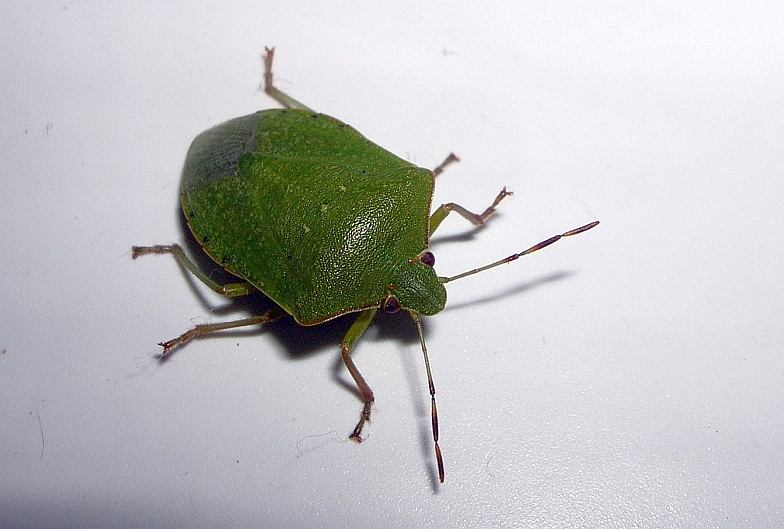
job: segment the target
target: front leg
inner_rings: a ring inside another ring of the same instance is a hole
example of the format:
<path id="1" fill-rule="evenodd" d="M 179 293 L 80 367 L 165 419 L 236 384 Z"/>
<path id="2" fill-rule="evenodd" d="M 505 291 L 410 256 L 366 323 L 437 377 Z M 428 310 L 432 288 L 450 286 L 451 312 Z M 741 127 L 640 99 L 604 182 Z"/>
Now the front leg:
<path id="1" fill-rule="evenodd" d="M 361 312 L 346 334 L 341 344 L 342 359 L 352 377 L 356 383 L 364 403 L 360 418 L 356 426 L 350 436 L 351 439 L 358 442 L 362 441 L 361 433 L 365 423 L 370 420 L 371 410 L 371 406 L 374 400 L 374 396 L 372 391 L 355 365 L 350 355 L 351 350 L 359 339 L 364 333 L 376 315 L 377 309 L 373 308 Z"/>
<path id="2" fill-rule="evenodd" d="M 469 221 L 476 226 L 482 225 L 495 211 L 500 202 L 506 197 L 513 194 L 504 187 L 495 198 L 492 204 L 488 207 L 480 214 L 473 213 L 457 203 L 449 203 L 441 205 L 431 216 L 429 222 L 429 233 L 432 235 L 444 219 L 453 211 L 457 213 Z"/>

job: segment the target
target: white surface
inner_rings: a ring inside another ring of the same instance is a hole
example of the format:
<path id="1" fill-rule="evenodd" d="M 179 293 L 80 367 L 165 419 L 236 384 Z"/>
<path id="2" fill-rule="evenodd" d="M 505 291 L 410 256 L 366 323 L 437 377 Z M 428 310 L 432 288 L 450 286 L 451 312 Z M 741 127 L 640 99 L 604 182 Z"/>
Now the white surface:
<path id="1" fill-rule="evenodd" d="M 151 6 L 146 3 L 24 3 L 0 9 L 1 66 L 0 317 L 0 525 L 80 527 L 258 527 L 771 527 L 784 525 L 784 344 L 784 192 L 784 13 L 779 2 L 660 2 L 657 8 L 633 2 L 468 4 L 404 2 L 382 9 L 365 2 L 326 3 L 320 9 L 290 1 Z M 474 234 L 460 218 L 450 218 L 434 241 L 438 272 L 447 276 L 504 256 L 561 231 L 600 218 L 601 227 L 506 267 L 450 285 L 448 308 L 425 322 L 440 411 L 447 482 L 437 485 L 430 441 L 426 380 L 412 324 L 403 317 L 381 320 L 360 343 L 355 360 L 377 395 L 368 441 L 359 447 L 346 439 L 361 407 L 339 365 L 338 343 L 348 321 L 310 332 L 284 322 L 262 331 L 192 343 L 163 366 L 156 361 L 156 342 L 176 336 L 194 322 L 242 317 L 247 312 L 206 292 L 207 307 L 168 257 L 130 260 L 130 245 L 185 240 L 177 212 L 178 180 L 186 149 L 197 132 L 226 119 L 275 105 L 257 90 L 263 46 L 276 45 L 279 85 L 298 99 L 353 125 L 376 142 L 421 165 L 434 166 L 452 149 L 464 159 L 440 178 L 436 198 L 481 210 L 504 184 L 516 192 L 486 228 Z"/>

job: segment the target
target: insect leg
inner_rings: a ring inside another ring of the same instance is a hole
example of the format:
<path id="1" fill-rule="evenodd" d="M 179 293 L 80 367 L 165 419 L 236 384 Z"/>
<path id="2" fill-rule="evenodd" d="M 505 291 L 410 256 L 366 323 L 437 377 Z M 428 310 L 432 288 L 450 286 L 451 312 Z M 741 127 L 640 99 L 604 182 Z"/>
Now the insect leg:
<path id="1" fill-rule="evenodd" d="M 274 48 L 265 47 L 266 54 L 263 56 L 264 66 L 264 91 L 272 98 L 286 108 L 294 108 L 306 110 L 311 110 L 306 106 L 278 89 L 274 86 L 273 79 L 272 65 L 274 58 Z"/>
<path id="2" fill-rule="evenodd" d="M 203 324 L 197 325 L 177 338 L 158 344 L 164 349 L 159 358 L 162 360 L 166 359 L 172 352 L 174 348 L 183 345 L 196 338 L 219 331 L 241 327 L 264 324 L 271 322 L 287 314 L 281 307 L 276 307 L 260 315 L 233 321 L 210 324 Z"/>
<path id="3" fill-rule="evenodd" d="M 216 282 L 201 270 L 200 270 L 196 264 L 187 257 L 181 247 L 177 244 L 170 245 L 138 246 L 132 246 L 132 258 L 135 259 L 141 255 L 152 254 L 163 254 L 167 253 L 172 254 L 180 265 L 184 267 L 209 288 L 217 293 L 230 298 L 247 295 L 258 291 L 249 282 L 240 282 L 221 285 Z"/>
<path id="4" fill-rule="evenodd" d="M 372 391 L 355 365 L 350 356 L 350 352 L 358 340 L 366 330 L 376 315 L 377 309 L 373 308 L 361 312 L 346 334 L 341 344 L 342 359 L 358 387 L 359 391 L 364 402 L 363 409 L 361 413 L 359 421 L 351 434 L 350 438 L 358 442 L 362 441 L 361 433 L 365 423 L 370 420 L 371 406 L 374 400 L 374 396 Z"/>
<path id="5" fill-rule="evenodd" d="M 450 153 L 446 158 L 446 159 L 433 169 L 433 173 L 436 177 L 442 173 L 445 169 L 445 168 L 453 163 L 459 162 L 460 158 L 456 155 L 454 153 Z"/>
<path id="6" fill-rule="evenodd" d="M 481 214 L 477 214 L 470 211 L 456 203 L 451 203 L 443 204 L 431 215 L 429 223 L 429 231 L 431 235 L 438 227 L 445 218 L 453 211 L 457 213 L 475 225 L 480 226 L 495 212 L 498 205 L 505 197 L 513 194 L 504 187 L 496 197 L 491 205 L 484 210 Z"/>

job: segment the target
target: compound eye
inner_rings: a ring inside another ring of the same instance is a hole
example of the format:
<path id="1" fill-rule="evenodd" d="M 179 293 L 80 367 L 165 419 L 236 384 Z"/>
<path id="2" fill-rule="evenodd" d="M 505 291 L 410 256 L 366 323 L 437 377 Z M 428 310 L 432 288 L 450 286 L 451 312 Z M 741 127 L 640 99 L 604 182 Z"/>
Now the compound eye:
<path id="1" fill-rule="evenodd" d="M 419 260 L 424 264 L 430 267 L 433 267 L 435 263 L 435 257 L 433 253 L 429 251 L 427 251 L 420 255 Z"/>
<path id="2" fill-rule="evenodd" d="M 397 312 L 402 308 L 396 296 L 392 295 L 388 295 L 384 303 L 383 310 L 387 313 L 393 313 Z"/>

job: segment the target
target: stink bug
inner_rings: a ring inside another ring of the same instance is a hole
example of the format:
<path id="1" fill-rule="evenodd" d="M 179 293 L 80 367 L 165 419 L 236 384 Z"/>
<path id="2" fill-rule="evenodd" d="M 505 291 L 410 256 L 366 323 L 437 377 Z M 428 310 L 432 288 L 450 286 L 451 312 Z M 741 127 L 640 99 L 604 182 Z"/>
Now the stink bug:
<path id="1" fill-rule="evenodd" d="M 303 326 L 315 325 L 348 313 L 359 313 L 341 343 L 342 360 L 356 383 L 364 405 L 350 438 L 360 443 L 364 425 L 370 418 L 374 394 L 351 358 L 351 350 L 380 310 L 391 313 L 404 310 L 410 313 L 419 335 L 431 397 L 432 429 L 439 479 L 444 482 L 444 467 L 439 441 L 435 392 L 420 317 L 438 314 L 446 304 L 446 283 L 507 263 L 548 246 L 563 237 L 579 234 L 598 225 L 597 221 L 550 238 L 521 252 L 452 277 L 440 277 L 434 271 L 435 256 L 428 250 L 430 236 L 452 211 L 476 225 L 482 225 L 510 192 L 504 188 L 480 215 L 454 203 L 443 204 L 430 214 L 435 179 L 445 166 L 459 159 L 452 154 L 434 170 L 423 169 L 386 151 L 337 119 L 313 111 L 274 87 L 272 69 L 274 49 L 265 49 L 264 91 L 285 108 L 264 110 L 225 122 L 196 136 L 187 154 L 181 187 L 181 204 L 188 226 L 207 254 L 222 267 L 242 281 L 220 285 L 188 258 L 179 245 L 134 246 L 132 258 L 151 253 L 170 253 L 196 277 L 217 293 L 231 298 L 261 292 L 278 306 L 263 314 L 235 321 L 198 325 L 174 339 L 162 343 L 161 359 L 192 339 L 222 330 L 267 323 L 288 314 Z"/>

